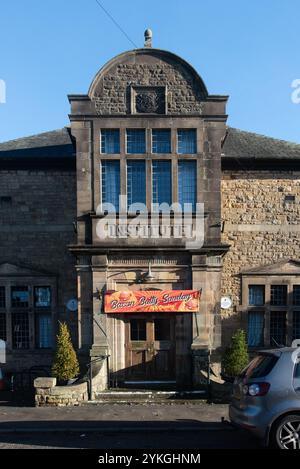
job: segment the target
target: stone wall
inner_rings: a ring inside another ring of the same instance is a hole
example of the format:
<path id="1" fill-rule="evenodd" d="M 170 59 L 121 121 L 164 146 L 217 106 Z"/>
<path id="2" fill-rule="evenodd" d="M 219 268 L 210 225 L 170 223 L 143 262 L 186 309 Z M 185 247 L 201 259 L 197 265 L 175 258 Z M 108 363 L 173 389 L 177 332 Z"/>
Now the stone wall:
<path id="1" fill-rule="evenodd" d="M 98 114 L 128 114 L 130 106 L 129 101 L 130 99 L 128 85 L 151 86 L 167 86 L 167 114 L 201 114 L 202 108 L 196 85 L 191 78 L 183 68 L 176 64 L 169 64 L 158 60 L 147 64 L 145 58 L 143 63 L 121 63 L 112 68 L 109 72 L 105 74 L 97 91 L 94 97 L 96 107 Z"/>
<path id="2" fill-rule="evenodd" d="M 77 318 L 76 313 L 68 313 L 65 305 L 68 300 L 77 296 L 76 285 L 75 258 L 68 252 L 68 245 L 75 241 L 74 229 L 72 224 L 76 217 L 76 178 L 75 171 L 67 170 L 44 169 L 46 170 L 0 170 L 0 264 L 7 263 L 28 267 L 33 270 L 52 273 L 57 277 L 57 308 L 58 318 L 62 320 L 68 320 L 75 343 L 77 339 Z M 51 353 L 46 350 L 16 350 L 7 354 L 7 369 L 12 370 L 22 369 L 34 365 L 48 365 L 51 361 Z"/>
<path id="3" fill-rule="evenodd" d="M 35 397 L 35 403 L 36 407 L 55 406 L 53 407 L 72 406 L 77 406 L 88 400 L 91 397 L 92 400 L 96 399 L 98 394 L 107 388 L 107 363 L 105 359 L 100 366 L 99 372 L 93 377 L 92 384 L 92 391 L 91 396 L 88 382 L 82 382 L 78 384 L 75 383 L 70 385 L 62 386 L 56 386 L 56 378 L 48 377 L 42 377 L 34 379 Z"/>
<path id="4" fill-rule="evenodd" d="M 222 310 L 222 318 L 223 328 L 222 332 L 223 344 L 227 343 L 233 331 L 241 326 L 241 319 L 237 310 L 241 300 L 241 290 L 239 272 L 246 267 L 252 267 L 274 263 L 285 258 L 294 258 L 299 259 L 300 245 L 299 228 L 300 205 L 300 173 L 289 171 L 224 171 L 222 183 L 222 216 L 224 223 L 224 228 L 222 238 L 223 242 L 231 245 L 229 252 L 225 255 L 222 278 L 222 295 L 230 296 L 233 301 L 233 307 L 228 310 Z M 288 200 L 285 196 L 296 196 L 294 201 Z"/>

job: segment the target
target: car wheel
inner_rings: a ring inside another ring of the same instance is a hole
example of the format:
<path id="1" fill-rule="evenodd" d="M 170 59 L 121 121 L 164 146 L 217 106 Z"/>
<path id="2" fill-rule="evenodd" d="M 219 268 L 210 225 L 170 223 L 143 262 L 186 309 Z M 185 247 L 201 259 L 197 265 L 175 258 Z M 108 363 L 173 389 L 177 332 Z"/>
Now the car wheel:
<path id="1" fill-rule="evenodd" d="M 287 415 L 277 422 L 274 427 L 272 433 L 271 441 L 272 445 L 280 449 L 300 449 L 300 415 Z"/>

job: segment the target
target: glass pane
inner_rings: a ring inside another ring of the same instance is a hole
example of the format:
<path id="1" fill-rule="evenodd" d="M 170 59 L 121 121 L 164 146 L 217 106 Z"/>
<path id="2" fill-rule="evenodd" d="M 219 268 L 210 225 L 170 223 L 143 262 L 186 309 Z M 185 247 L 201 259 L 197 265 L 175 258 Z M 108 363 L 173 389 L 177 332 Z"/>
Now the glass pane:
<path id="1" fill-rule="evenodd" d="M 13 343 L 13 347 L 17 349 L 29 349 L 29 321 L 27 313 L 13 313 L 12 316 L 12 325 Z"/>
<path id="2" fill-rule="evenodd" d="M 254 347 L 263 346 L 264 342 L 264 313 L 262 312 L 249 312 L 248 315 L 248 343 L 249 347 Z"/>
<path id="3" fill-rule="evenodd" d="M 293 340 L 298 339 L 300 339 L 300 311 L 294 311 L 293 314 Z"/>
<path id="4" fill-rule="evenodd" d="M 0 286 L 0 308 L 5 308 L 6 306 L 5 289 L 5 287 L 4 286 Z"/>
<path id="5" fill-rule="evenodd" d="M 249 285 L 249 305 L 254 306 L 260 306 L 264 305 L 265 301 L 265 286 L 263 285 Z"/>
<path id="6" fill-rule="evenodd" d="M 166 340 L 170 340 L 170 320 L 168 319 L 155 319 L 154 323 L 155 327 L 155 340 L 160 341 Z"/>
<path id="7" fill-rule="evenodd" d="M 278 361 L 278 357 L 271 355 L 259 355 L 252 360 L 249 364 L 242 372 L 240 376 L 249 379 L 262 378 L 267 376 L 272 370 Z"/>
<path id="8" fill-rule="evenodd" d="M 11 303 L 12 307 L 28 307 L 29 305 L 29 294 L 28 287 L 24 286 L 25 287 L 12 287 L 11 290 Z"/>
<path id="9" fill-rule="evenodd" d="M 0 340 L 2 340 L 6 341 L 6 314 L 4 313 L 0 313 Z"/>
<path id="10" fill-rule="evenodd" d="M 116 212 L 118 212 L 119 208 L 120 181 L 120 162 L 118 161 L 107 160 L 102 162 L 102 203 L 108 203 L 112 204 L 115 208 Z"/>
<path id="11" fill-rule="evenodd" d="M 181 154 L 193 154 L 197 153 L 197 150 L 196 129 L 182 129 L 178 130 L 178 153 Z"/>
<path id="12" fill-rule="evenodd" d="M 197 192 L 197 170 L 196 161 L 186 161 L 180 160 L 178 164 L 178 198 L 179 202 L 184 209 L 184 204 L 192 204 L 192 209 L 194 212 L 196 208 Z"/>
<path id="13" fill-rule="evenodd" d="M 271 346 L 286 345 L 286 312 L 276 311 L 270 313 L 270 342 Z"/>
<path id="14" fill-rule="evenodd" d="M 146 339 L 146 320 L 140 319 L 132 319 L 130 322 L 130 340 L 133 341 L 145 341 Z"/>
<path id="15" fill-rule="evenodd" d="M 164 203 L 171 205 L 172 196 L 171 195 L 171 161 L 154 160 L 152 166 L 152 199 L 153 203 L 159 204 Z"/>
<path id="16" fill-rule="evenodd" d="M 39 314 L 37 317 L 37 321 L 38 341 L 38 347 L 41 348 L 51 348 L 52 346 L 52 319 L 50 314 Z"/>
<path id="17" fill-rule="evenodd" d="M 293 304 L 296 306 L 300 306 L 300 285 L 294 285 L 293 288 Z"/>
<path id="18" fill-rule="evenodd" d="M 51 287 L 35 287 L 34 290 L 34 306 L 38 308 L 41 307 L 50 307 L 51 305 Z"/>
<path id="19" fill-rule="evenodd" d="M 271 285 L 271 302 L 270 300 L 271 305 L 278 306 L 286 305 L 287 303 L 287 286 L 285 285 Z"/>
<path id="20" fill-rule="evenodd" d="M 153 129 L 152 132 L 152 153 L 171 153 L 171 131 L 168 129 Z"/>
<path id="21" fill-rule="evenodd" d="M 134 203 L 139 203 L 146 204 L 146 182 L 145 165 L 145 161 L 140 161 L 134 160 L 136 161 L 127 161 L 127 197 L 128 207 Z"/>
<path id="22" fill-rule="evenodd" d="M 130 154 L 144 154 L 146 151 L 146 145 L 145 130 L 143 129 L 127 129 L 126 133 L 127 135 L 127 153 Z"/>
<path id="23" fill-rule="evenodd" d="M 120 153 L 120 133 L 118 129 L 102 129 L 101 132 L 101 153 L 112 154 L 116 154 Z"/>

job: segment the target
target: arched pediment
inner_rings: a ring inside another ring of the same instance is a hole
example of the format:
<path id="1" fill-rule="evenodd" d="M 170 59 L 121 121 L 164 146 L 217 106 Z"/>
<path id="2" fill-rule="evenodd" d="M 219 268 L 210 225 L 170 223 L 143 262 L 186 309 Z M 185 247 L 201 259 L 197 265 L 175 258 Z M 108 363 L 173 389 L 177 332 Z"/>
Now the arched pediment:
<path id="1" fill-rule="evenodd" d="M 88 93 L 90 98 L 95 104 L 97 114 L 170 114 L 201 114 L 202 110 L 201 102 L 207 98 L 208 94 L 205 84 L 193 67 L 180 57 L 172 53 L 158 49 L 146 48 L 129 51 L 118 55 L 101 68 L 93 80 Z"/>

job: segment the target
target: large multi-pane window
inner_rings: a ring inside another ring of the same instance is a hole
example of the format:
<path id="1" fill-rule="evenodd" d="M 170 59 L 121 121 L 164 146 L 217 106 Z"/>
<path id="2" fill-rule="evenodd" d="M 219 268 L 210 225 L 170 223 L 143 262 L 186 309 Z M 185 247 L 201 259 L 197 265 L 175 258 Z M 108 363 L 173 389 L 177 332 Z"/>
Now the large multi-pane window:
<path id="1" fill-rule="evenodd" d="M 285 306 L 287 303 L 287 285 L 271 285 L 271 293 L 270 304 L 274 306 Z"/>
<path id="2" fill-rule="evenodd" d="M 12 336 L 13 348 L 18 349 L 29 349 L 29 317 L 27 312 L 22 313 L 12 313 Z"/>
<path id="3" fill-rule="evenodd" d="M 107 203 L 112 204 L 118 213 L 119 207 L 120 182 L 120 162 L 115 160 L 102 160 L 102 204 Z"/>
<path id="4" fill-rule="evenodd" d="M 139 203 L 146 205 L 146 183 L 145 160 L 128 160 L 127 163 L 127 197 L 128 209 L 132 204 Z"/>
<path id="5" fill-rule="evenodd" d="M 49 279 L 45 278 L 45 284 L 36 285 L 33 279 L 23 278 L 25 283 L 17 285 L 21 278 L 17 277 L 16 280 L 10 279 L 5 279 L 6 286 L 0 286 L 0 339 L 6 341 L 9 348 L 18 349 L 27 349 L 32 347 L 45 348 L 52 347 L 52 315 L 53 299 L 52 295 L 53 287 L 53 279 Z M 9 295 L 5 295 L 6 290 Z"/>
<path id="6" fill-rule="evenodd" d="M 126 134 L 126 150 L 127 154 L 142 154 L 146 153 L 146 134 L 145 129 L 127 129 Z"/>
<path id="7" fill-rule="evenodd" d="M 272 277 L 266 274 L 259 274 L 255 271 L 255 281 L 252 274 L 248 275 L 246 274 L 242 276 L 242 290 L 248 292 L 248 296 L 243 298 L 243 309 L 247 310 L 248 332 L 248 344 L 252 347 L 286 345 L 290 346 L 293 340 L 300 338 L 300 279 L 296 279 L 292 277 L 277 274 Z"/>
<path id="8" fill-rule="evenodd" d="M 51 348 L 52 346 L 52 320 L 51 313 L 40 313 L 36 315 L 36 346 L 39 348 Z"/>
<path id="9" fill-rule="evenodd" d="M 248 314 L 248 343 L 249 347 L 259 347 L 264 345 L 264 313 L 262 312 L 250 311 Z"/>
<path id="10" fill-rule="evenodd" d="M 11 287 L 11 306 L 14 308 L 27 308 L 29 305 L 29 290 L 27 286 L 22 286 L 18 287 Z"/>
<path id="11" fill-rule="evenodd" d="M 179 129 L 177 132 L 177 152 L 180 154 L 193 154 L 197 153 L 197 136 L 196 129 Z"/>
<path id="12" fill-rule="evenodd" d="M 152 132 L 152 153 L 171 153 L 171 130 L 169 129 L 153 129 Z"/>
<path id="13" fill-rule="evenodd" d="M 159 204 L 166 203 L 171 205 L 172 201 L 171 174 L 171 162 L 167 160 L 154 160 L 152 163 L 152 202 L 155 204 Z"/>
<path id="14" fill-rule="evenodd" d="M 119 129 L 102 129 L 101 132 L 101 153 L 106 154 L 116 154 L 120 153 L 120 133 Z"/>
<path id="15" fill-rule="evenodd" d="M 178 200 L 182 207 L 184 207 L 184 204 L 190 204 L 193 212 L 196 208 L 197 196 L 197 165 L 196 161 L 188 160 L 180 160 L 178 163 Z M 189 209 L 186 206 L 185 209 Z"/>
<path id="16" fill-rule="evenodd" d="M 292 340 L 296 339 L 300 339 L 300 311 L 293 311 L 293 335 Z"/>
<path id="17" fill-rule="evenodd" d="M 248 290 L 249 297 L 248 300 L 248 304 L 251 306 L 260 306 L 264 305 L 265 301 L 265 286 L 263 285 L 249 285 Z"/>
<path id="18" fill-rule="evenodd" d="M 270 344 L 275 346 L 280 345 L 285 345 L 286 343 L 286 312 L 280 311 L 271 311 L 270 314 Z"/>
<path id="19" fill-rule="evenodd" d="M 0 308 L 5 308 L 6 306 L 5 288 L 4 286 L 0 286 Z"/>

